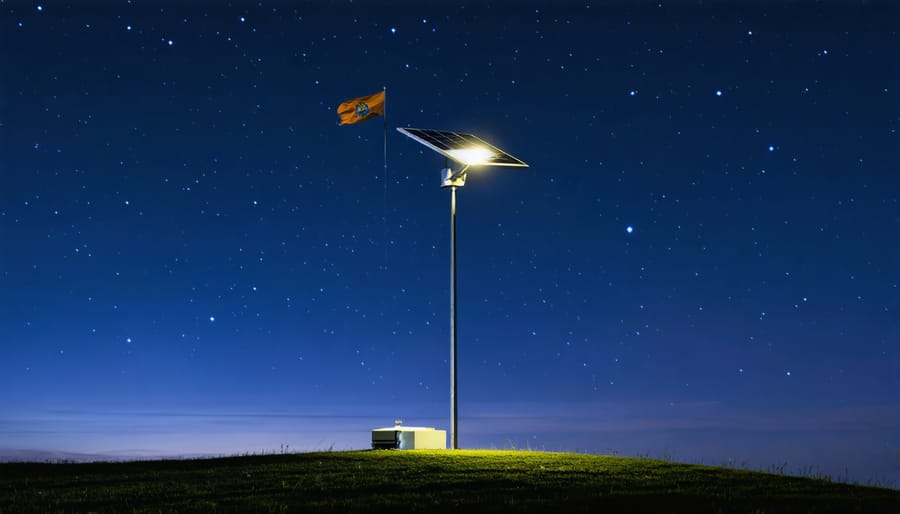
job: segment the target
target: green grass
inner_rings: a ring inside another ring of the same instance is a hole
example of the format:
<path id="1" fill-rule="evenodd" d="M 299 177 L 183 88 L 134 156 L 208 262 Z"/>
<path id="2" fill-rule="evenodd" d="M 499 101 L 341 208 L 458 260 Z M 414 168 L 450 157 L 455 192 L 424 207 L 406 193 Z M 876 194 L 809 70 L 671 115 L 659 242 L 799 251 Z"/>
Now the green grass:
<path id="1" fill-rule="evenodd" d="M 219 513 L 228 512 L 577 512 L 766 513 L 771 512 L 900 513 L 900 491 L 773 474 L 624 457 L 521 451 L 362 451 L 252 456 L 209 459 L 74 464 L 62 463 L 0 463 L 0 513 L 111 512 L 144 513 L 185 512 Z"/>

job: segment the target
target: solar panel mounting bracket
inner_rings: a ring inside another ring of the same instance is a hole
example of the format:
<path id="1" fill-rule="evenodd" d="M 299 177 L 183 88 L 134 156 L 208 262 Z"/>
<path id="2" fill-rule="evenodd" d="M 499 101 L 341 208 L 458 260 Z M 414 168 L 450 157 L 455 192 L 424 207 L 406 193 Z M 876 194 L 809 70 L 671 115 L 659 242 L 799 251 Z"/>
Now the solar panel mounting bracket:
<path id="1" fill-rule="evenodd" d="M 441 170 L 441 188 L 454 187 L 463 187 L 466 181 L 469 165 L 466 165 L 459 170 L 455 172 L 450 168 L 446 167 Z"/>

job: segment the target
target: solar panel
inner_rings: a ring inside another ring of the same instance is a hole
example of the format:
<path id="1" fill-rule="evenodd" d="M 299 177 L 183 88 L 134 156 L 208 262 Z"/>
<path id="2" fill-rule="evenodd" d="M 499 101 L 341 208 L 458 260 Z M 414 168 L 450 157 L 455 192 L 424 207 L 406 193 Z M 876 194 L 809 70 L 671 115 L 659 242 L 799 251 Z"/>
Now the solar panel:
<path id="1" fill-rule="evenodd" d="M 526 163 L 499 149 L 472 134 L 430 129 L 404 128 L 397 128 L 398 131 L 461 164 L 466 165 L 484 165 L 518 167 L 529 167 Z"/>

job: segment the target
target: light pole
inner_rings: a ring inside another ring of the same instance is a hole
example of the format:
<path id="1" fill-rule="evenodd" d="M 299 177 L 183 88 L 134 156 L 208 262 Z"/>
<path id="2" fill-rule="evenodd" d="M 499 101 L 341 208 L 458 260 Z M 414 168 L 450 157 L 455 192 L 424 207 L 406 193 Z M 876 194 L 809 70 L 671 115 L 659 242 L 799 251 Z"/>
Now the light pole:
<path id="1" fill-rule="evenodd" d="M 428 129 L 396 128 L 402 133 L 462 165 L 459 171 L 454 172 L 446 163 L 442 171 L 441 188 L 450 188 L 450 230 L 451 234 L 450 283 L 450 341 L 451 345 L 450 366 L 450 399 L 451 403 L 450 422 L 450 449 L 458 449 L 458 400 L 457 317 L 456 222 L 456 189 L 465 185 L 468 170 L 470 166 L 483 165 L 518 167 L 529 167 L 524 162 L 502 151 L 471 134 Z"/>
<path id="2" fill-rule="evenodd" d="M 456 261 L 456 190 L 457 186 L 450 186 L 451 210 L 450 228 L 451 232 L 451 269 L 450 290 L 451 294 L 450 315 L 450 326 L 451 348 L 450 364 L 451 370 L 450 383 L 451 391 L 450 395 L 451 403 L 450 426 L 451 449 L 458 449 L 458 433 L 457 372 L 457 304 Z"/>
<path id="3" fill-rule="evenodd" d="M 442 188 L 450 188 L 450 247 L 451 252 L 450 261 L 450 350 L 450 399 L 451 403 L 450 422 L 450 439 L 451 449 L 458 449 L 458 387 L 457 383 L 458 373 L 457 352 L 458 348 L 457 341 L 457 321 L 458 317 L 457 304 L 457 277 L 456 254 L 456 189 L 464 186 L 468 164 L 459 172 L 454 174 L 449 167 L 443 169 Z"/>

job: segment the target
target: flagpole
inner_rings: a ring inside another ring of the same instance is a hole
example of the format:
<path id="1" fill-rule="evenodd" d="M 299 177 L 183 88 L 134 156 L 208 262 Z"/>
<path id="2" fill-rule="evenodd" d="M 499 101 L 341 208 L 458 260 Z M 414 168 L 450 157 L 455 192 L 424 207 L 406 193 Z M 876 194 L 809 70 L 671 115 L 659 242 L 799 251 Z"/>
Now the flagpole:
<path id="1" fill-rule="evenodd" d="M 384 95 L 383 112 L 383 120 L 384 142 L 384 161 L 385 183 L 385 194 L 386 192 L 386 187 L 387 165 L 387 122 L 386 99 L 386 86 L 383 86 Z"/>
<path id="2" fill-rule="evenodd" d="M 387 229 L 387 193 L 388 181 L 387 176 L 388 172 L 387 153 L 387 133 L 386 86 L 383 86 L 384 95 L 383 112 L 383 145 L 384 155 L 383 184 L 383 233 L 384 255 L 384 262 L 383 266 L 386 271 L 388 262 L 387 253 L 388 242 Z"/>

